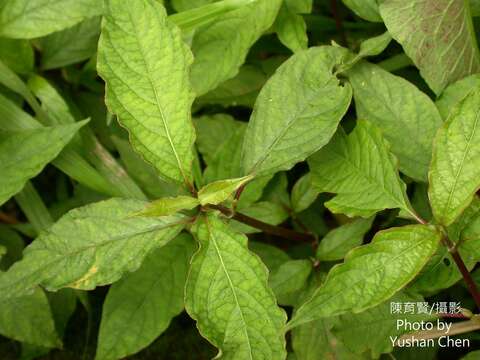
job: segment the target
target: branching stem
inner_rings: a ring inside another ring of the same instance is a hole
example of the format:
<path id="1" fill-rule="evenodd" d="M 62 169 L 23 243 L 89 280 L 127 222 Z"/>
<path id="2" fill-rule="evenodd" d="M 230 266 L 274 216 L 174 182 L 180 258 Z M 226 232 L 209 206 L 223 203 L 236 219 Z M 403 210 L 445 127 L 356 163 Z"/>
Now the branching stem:
<path id="1" fill-rule="evenodd" d="M 314 236 L 310 234 L 298 232 L 293 230 L 277 226 L 271 225 L 241 213 L 237 212 L 233 212 L 230 209 L 220 205 L 209 205 L 210 208 L 218 210 L 225 215 L 234 219 L 240 222 L 258 229 L 266 233 L 274 235 L 290 240 L 300 241 L 307 242 L 313 242 L 316 240 Z"/>

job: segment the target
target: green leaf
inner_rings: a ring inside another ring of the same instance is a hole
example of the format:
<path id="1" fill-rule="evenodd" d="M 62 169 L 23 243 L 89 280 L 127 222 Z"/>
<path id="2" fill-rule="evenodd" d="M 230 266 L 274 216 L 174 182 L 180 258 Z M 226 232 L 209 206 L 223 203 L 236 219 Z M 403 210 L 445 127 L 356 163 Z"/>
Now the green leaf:
<path id="1" fill-rule="evenodd" d="M 62 346 L 61 342 L 56 333 L 54 322 L 48 301 L 44 292 L 37 287 L 32 294 L 22 296 L 10 299 L 0 300 L 0 334 L 18 341 L 25 342 L 30 344 L 52 348 L 56 347 L 58 348 Z"/>
<path id="2" fill-rule="evenodd" d="M 243 65 L 236 76 L 222 83 L 213 90 L 207 93 L 196 100 L 196 104 L 200 106 L 207 104 L 219 104 L 226 107 L 231 106 L 244 106 L 252 108 L 255 102 L 257 95 L 267 79 L 266 73 L 256 66 L 248 65 Z"/>
<path id="3" fill-rule="evenodd" d="M 364 356 L 357 355 L 349 351 L 341 341 L 335 337 L 332 331 L 333 325 L 339 321 L 335 318 L 327 318 L 310 322 L 296 327 L 292 332 L 292 345 L 295 354 L 298 360 L 338 359 L 359 360 L 364 360 L 371 359 Z"/>
<path id="4" fill-rule="evenodd" d="M 235 128 L 228 131 L 226 126 L 222 126 L 223 123 L 218 123 L 214 126 L 205 127 L 200 133 L 209 129 L 210 133 L 214 133 L 218 130 L 220 134 L 224 133 L 225 137 L 220 141 L 216 142 L 216 137 L 210 139 L 205 139 L 205 143 L 209 141 L 214 144 L 219 144 L 212 156 L 207 158 L 207 167 L 204 172 L 204 182 L 209 183 L 216 181 L 240 177 L 242 173 L 241 166 L 241 152 L 246 128 L 246 124 L 242 122 L 232 120 L 235 124 Z M 240 199 L 237 204 L 239 209 L 247 207 L 256 201 L 259 200 L 265 187 L 272 177 L 268 175 L 253 179 L 246 184 Z M 227 125 L 230 121 L 224 123 Z M 223 128 L 226 131 L 222 132 Z"/>
<path id="5" fill-rule="evenodd" d="M 97 0 L 34 0 L 11 0 L 0 3 L 0 36 L 12 38 L 19 38 L 28 39 L 40 37 L 72 26 L 80 22 L 84 19 L 102 14 L 103 6 L 103 1 Z"/>
<path id="6" fill-rule="evenodd" d="M 268 80 L 259 95 L 247 129 L 243 146 L 243 169 L 245 174 L 265 175 L 274 173 L 281 170 L 288 170 L 296 163 L 302 161 L 327 143 L 335 132 L 339 122 L 347 110 L 351 100 L 351 89 L 349 85 L 341 85 L 339 81 L 333 74 L 335 66 L 339 64 L 347 53 L 343 49 L 325 46 L 313 48 L 296 54 L 279 67 L 275 74 Z"/>
<path id="7" fill-rule="evenodd" d="M 188 196 L 180 195 L 176 197 L 167 197 L 156 200 L 151 202 L 143 209 L 136 213 L 132 214 L 133 216 L 156 217 L 172 215 L 182 210 L 188 210 L 197 207 L 199 203 L 198 199 Z"/>
<path id="8" fill-rule="evenodd" d="M 283 263 L 276 269 L 272 271 L 269 277 L 269 286 L 273 291 L 277 299 L 279 304 L 286 305 L 294 305 L 296 299 L 295 295 L 303 289 L 312 270 L 312 261 L 304 259 L 306 260 L 290 260 Z"/>
<path id="9" fill-rule="evenodd" d="M 273 23 L 282 2 L 281 0 L 258 0 L 247 5 L 218 17 L 215 21 L 199 29 L 195 33 L 192 43 L 192 49 L 195 59 L 191 69 L 192 84 L 196 94 L 200 96 L 215 88 L 223 82 L 234 77 L 238 72 L 240 67 L 244 62 L 250 48 Z"/>
<path id="10" fill-rule="evenodd" d="M 253 176 L 245 176 L 245 177 L 233 179 L 221 180 L 208 184 L 201 188 L 198 193 L 198 199 L 201 205 L 208 205 L 206 204 L 216 205 L 226 200 L 236 191 L 241 187 L 247 184 L 251 179 L 252 181 Z"/>
<path id="11" fill-rule="evenodd" d="M 342 0 L 345 5 L 349 7 L 352 11 L 362 18 L 374 22 L 382 22 L 382 19 L 380 15 L 377 0 Z"/>
<path id="12" fill-rule="evenodd" d="M 348 252 L 355 247 L 362 245 L 364 236 L 370 229 L 374 219 L 373 217 L 366 219 L 356 219 L 332 230 L 321 240 L 317 249 L 317 258 L 322 261 L 334 261 L 343 259 Z"/>
<path id="13" fill-rule="evenodd" d="M 292 210 L 297 213 L 299 213 L 308 208 L 315 200 L 320 192 L 313 186 L 311 179 L 311 175 L 312 174 L 308 173 L 301 177 L 295 184 L 292 189 L 291 196 L 291 200 Z"/>
<path id="14" fill-rule="evenodd" d="M 222 145 L 227 142 L 232 135 L 245 125 L 243 122 L 237 121 L 231 116 L 226 114 L 216 114 L 214 115 L 205 115 L 198 118 L 194 119 L 194 124 L 197 134 L 196 142 L 199 150 L 208 166 L 215 154 Z"/>
<path id="15" fill-rule="evenodd" d="M 480 74 L 475 74 L 464 78 L 448 86 L 442 93 L 440 97 L 436 100 L 436 105 L 443 119 L 446 120 L 456 105 L 462 100 L 471 92 L 476 88 L 480 87 Z"/>
<path id="16" fill-rule="evenodd" d="M 368 217 L 381 210 L 388 208 L 400 208 L 410 213 L 412 212 L 405 192 L 406 186 L 400 178 L 396 166 L 396 160 L 389 150 L 388 144 L 384 139 L 380 131 L 373 125 L 367 121 L 359 120 L 354 130 L 348 136 L 341 128 L 330 143 L 310 158 L 308 162 L 311 171 L 312 183 L 321 192 L 338 193 L 334 198 L 325 203 L 326 207 L 335 213 L 342 213 L 352 217 L 357 216 Z"/>
<path id="17" fill-rule="evenodd" d="M 97 48 L 98 38 L 100 34 L 100 17 L 95 17 L 87 19 L 72 27 L 59 32 L 56 32 L 38 40 L 38 43 L 41 50 L 41 67 L 45 70 L 57 68 L 77 63 L 87 59 L 94 55 Z"/>
<path id="18" fill-rule="evenodd" d="M 168 20 L 165 10 L 159 3 L 153 0 L 132 1 L 108 0 L 99 44 L 98 59 L 98 71 L 107 83 L 106 101 L 111 113 L 117 115 L 121 123 L 129 130 L 131 142 L 136 150 L 164 176 L 175 181 L 190 184 L 192 179 L 191 168 L 193 157 L 192 146 L 195 139 L 195 134 L 191 119 L 190 108 L 194 97 L 189 82 L 189 68 L 192 61 L 191 53 L 182 40 L 179 29 Z"/>
<path id="19" fill-rule="evenodd" d="M 388 46 L 391 42 L 392 38 L 388 32 L 382 34 L 365 40 L 361 42 L 359 52 L 350 59 L 340 66 L 336 73 L 341 73 L 349 69 L 354 65 L 364 58 L 372 56 L 376 56 L 382 53 Z"/>
<path id="20" fill-rule="evenodd" d="M 420 73 L 434 92 L 438 95 L 449 84 L 466 76 L 480 71 L 480 58 L 468 2 L 463 0 L 412 0 L 406 5 L 404 0 L 384 0 L 380 6 L 381 15 L 392 37 L 402 45 L 406 53 L 420 70 Z"/>
<path id="21" fill-rule="evenodd" d="M 410 282 L 420 271 L 435 251 L 440 241 L 441 235 L 434 228 L 422 225 L 411 225 L 379 232 L 369 244 L 357 248 L 348 253 L 343 264 L 334 266 L 330 271 L 324 284 L 315 291 L 312 297 L 297 310 L 289 324 L 289 328 L 321 318 L 343 314 L 347 312 L 358 313 L 375 306 L 388 299 Z"/>
<path id="22" fill-rule="evenodd" d="M 262 261 L 267 267 L 271 271 L 275 270 L 286 261 L 291 260 L 287 253 L 275 246 L 260 242 L 253 241 L 249 241 L 248 245 L 250 250 L 259 256 Z"/>
<path id="23" fill-rule="evenodd" d="M 30 223 L 38 235 L 42 231 L 48 229 L 53 223 L 52 217 L 49 211 L 38 192 L 33 185 L 31 181 L 27 181 L 23 188 L 19 193 L 15 195 L 15 200 Z"/>
<path id="24" fill-rule="evenodd" d="M 86 120 L 70 125 L 40 128 L 36 129 L 14 132 L 0 132 L 0 172 L 2 175 L 0 178 L 0 205 L 4 203 L 12 196 L 20 191 L 28 179 L 34 177 L 51 161 L 58 155 L 63 148 L 72 138 L 79 128 L 86 124 Z"/>
<path id="25" fill-rule="evenodd" d="M 392 151 L 398 158 L 400 170 L 407 175 L 417 180 L 426 181 L 429 163 L 430 163 L 432 142 L 436 132 L 442 123 L 439 113 L 428 96 L 420 91 L 410 83 L 402 78 L 389 73 L 378 66 L 362 61 L 347 73 L 350 82 L 353 88 L 355 104 L 358 117 L 372 122 L 380 128 L 391 145 Z"/>
<path id="26" fill-rule="evenodd" d="M 218 0 L 171 0 L 172 5 L 174 9 L 178 12 L 183 12 L 202 6 L 207 5 L 216 1 Z"/>
<path id="27" fill-rule="evenodd" d="M 310 13 L 312 10 L 312 0 L 285 0 L 279 12 L 274 26 L 280 41 L 293 52 L 297 52 L 308 48 L 308 37 L 306 32 L 307 28 L 304 20 L 300 13 Z"/>
<path id="28" fill-rule="evenodd" d="M 0 48 L 3 50 L 0 54 L 0 60 L 4 62 L 6 66 L 7 66 L 15 72 L 22 74 L 27 74 L 33 71 L 34 67 L 34 53 L 33 49 L 31 45 L 28 41 L 24 40 L 10 39 L 0 38 Z"/>
<path id="29" fill-rule="evenodd" d="M 186 234 L 181 234 L 165 246 L 152 252 L 137 271 L 128 275 L 110 288 L 103 306 L 97 349 L 96 360 L 116 360 L 137 352 L 146 347 L 166 330 L 172 318 L 180 313 L 184 306 L 184 287 L 190 258 L 194 250 L 194 244 L 191 237 Z"/>
<path id="30" fill-rule="evenodd" d="M 163 181 L 160 177 L 157 170 L 150 164 L 145 161 L 139 154 L 134 151 L 130 143 L 113 135 L 112 139 L 120 155 L 123 164 L 127 171 L 133 178 L 151 198 L 158 198 L 172 196 L 179 194 L 181 191 L 180 185 L 171 182 Z"/>
<path id="31" fill-rule="evenodd" d="M 478 161 L 480 153 L 480 133 L 479 129 L 480 125 L 480 91 L 477 89 L 472 92 L 459 104 L 453 110 L 443 127 L 438 131 L 433 148 L 433 156 L 429 174 L 429 197 L 435 219 L 443 225 L 449 225 L 456 219 L 471 202 L 475 193 L 480 187 L 480 170 Z"/>
<path id="32" fill-rule="evenodd" d="M 247 236 L 234 232 L 218 218 L 216 214 L 211 213 L 200 219 L 196 226 L 196 235 L 201 247 L 192 260 L 186 287 L 186 308 L 190 316 L 196 320 L 200 333 L 219 349 L 219 355 L 229 359 L 284 359 L 286 355 L 284 333 L 286 314 L 278 307 L 274 296 L 267 286 L 267 270 L 257 257 L 247 249 Z"/>
<path id="33" fill-rule="evenodd" d="M 397 321 L 401 320 L 412 323 L 419 323 L 423 321 L 431 320 L 435 317 L 427 313 L 419 314 L 417 308 L 417 303 L 425 303 L 421 297 L 412 297 L 401 292 L 385 302 L 358 314 L 348 314 L 340 316 L 338 322 L 334 325 L 333 332 L 337 337 L 348 349 L 357 354 L 361 354 L 366 352 L 370 353 L 372 359 L 378 359 L 382 353 L 389 353 L 393 350 L 392 339 L 402 334 L 407 332 L 403 327 L 398 325 Z M 392 303 L 410 304 L 415 305 L 415 313 L 392 313 L 391 307 Z"/>
<path id="34" fill-rule="evenodd" d="M 268 201 L 260 201 L 241 208 L 241 213 L 256 219 L 262 221 L 271 225 L 277 225 L 283 222 L 288 219 L 289 215 L 288 211 L 280 204 Z M 251 233 L 262 232 L 258 229 L 250 226 L 236 221 L 231 221 L 231 227 L 236 231 L 246 233 Z"/>
<path id="35" fill-rule="evenodd" d="M 436 252 L 429 261 L 414 282 L 409 286 L 409 290 L 428 296 L 436 293 L 453 285 L 461 279 L 462 275 L 447 248 L 443 246 L 438 248 Z M 476 197 L 472 203 L 452 225 L 448 226 L 447 231 L 448 236 L 451 241 L 457 244 L 457 249 L 468 270 L 471 271 L 480 259 L 479 245 L 478 241 L 480 238 L 480 208 L 480 200 Z"/>
<path id="36" fill-rule="evenodd" d="M 17 232 L 13 230 L 9 227 L 5 225 L 0 225 L 0 246 L 3 250 L 3 256 L 0 256 L 0 271 L 4 271 L 8 269 L 15 261 L 21 259 L 24 246 L 24 242 L 21 236 Z"/>
<path id="37" fill-rule="evenodd" d="M 88 290 L 96 286 L 109 284 L 120 279 L 124 273 L 134 271 L 141 265 L 143 259 L 151 251 L 166 244 L 181 231 L 187 220 L 184 216 L 179 215 L 157 218 L 132 217 L 131 214 L 144 208 L 146 203 L 142 201 L 119 199 L 111 199 L 75 209 L 65 215 L 47 231 L 43 233 L 25 250 L 23 259 L 15 264 L 5 273 L 0 276 L 0 298 L 16 296 L 27 293 L 36 285 L 40 284 L 51 291 L 66 287 Z"/>
<path id="38" fill-rule="evenodd" d="M 195 6 L 186 11 L 171 15 L 169 19 L 179 27 L 184 34 L 208 24 L 215 20 L 223 14 L 236 10 L 257 0 L 232 0 L 214 1 L 210 0 L 200 6 Z"/>
<path id="39" fill-rule="evenodd" d="M 472 351 L 467 354 L 463 357 L 462 356 L 461 360 L 473 360 L 478 359 L 478 358 L 480 355 L 480 350 L 476 350 L 478 351 Z"/>

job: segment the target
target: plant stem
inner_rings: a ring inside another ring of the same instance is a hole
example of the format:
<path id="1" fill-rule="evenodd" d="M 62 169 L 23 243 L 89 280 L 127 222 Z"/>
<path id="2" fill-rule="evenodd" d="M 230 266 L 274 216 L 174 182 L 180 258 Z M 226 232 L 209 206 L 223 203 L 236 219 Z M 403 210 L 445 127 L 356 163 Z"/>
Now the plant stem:
<path id="1" fill-rule="evenodd" d="M 341 42 L 340 46 L 341 45 L 347 47 L 347 41 L 341 18 L 339 13 L 337 4 L 337 0 L 331 0 L 331 8 L 333 16 L 335 20 L 336 29 L 340 36 Z"/>
<path id="2" fill-rule="evenodd" d="M 16 218 L 6 213 L 2 212 L 0 212 L 0 222 L 2 222 L 6 224 L 18 224 L 19 222 Z"/>
<path id="3" fill-rule="evenodd" d="M 309 242 L 312 242 L 316 240 L 314 236 L 306 233 L 302 233 L 289 229 L 277 226 L 271 225 L 243 214 L 237 212 L 233 213 L 230 209 L 220 205 L 209 205 L 209 208 L 215 209 L 220 211 L 225 215 L 230 217 L 240 222 L 245 224 L 256 228 L 266 233 L 274 235 L 290 240 Z"/>
<path id="4" fill-rule="evenodd" d="M 476 284 L 472 277 L 454 243 L 447 237 L 443 237 L 442 241 L 447 248 L 449 252 L 452 256 L 458 268 L 461 273 L 469 291 L 475 302 L 478 309 L 480 309 L 480 293 Z"/>
<path id="5" fill-rule="evenodd" d="M 452 257 L 463 278 L 472 297 L 473 298 L 478 309 L 480 309 L 480 293 L 478 288 L 455 245 L 446 235 L 442 237 L 442 242 L 448 250 Z M 424 225 L 428 223 L 415 213 L 413 211 L 412 214 L 419 223 Z M 446 234 L 446 232 L 443 233 Z"/>

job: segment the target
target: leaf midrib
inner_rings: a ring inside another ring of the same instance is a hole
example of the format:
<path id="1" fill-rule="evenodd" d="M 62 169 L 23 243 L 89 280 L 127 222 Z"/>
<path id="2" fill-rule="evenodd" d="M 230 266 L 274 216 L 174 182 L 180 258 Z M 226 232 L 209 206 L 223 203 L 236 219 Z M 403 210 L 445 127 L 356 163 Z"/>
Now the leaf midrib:
<path id="1" fill-rule="evenodd" d="M 171 148 L 175 157 L 180 173 L 183 178 L 185 183 L 188 185 L 189 181 L 185 173 L 178 154 L 175 146 L 171 137 L 167 121 L 160 105 L 160 101 L 156 87 L 153 82 L 151 75 L 152 73 L 150 68 L 146 60 L 145 51 L 139 38 L 137 30 L 135 25 L 135 30 L 134 35 L 137 42 L 141 57 L 145 67 L 147 73 L 146 76 L 154 93 L 156 106 L 160 114 L 164 129 Z M 131 12 L 129 12 L 129 19 L 132 24 L 136 24 L 132 16 Z M 160 25 L 161 21 L 160 22 L 156 13 L 157 25 Z M 164 19 L 166 27 L 168 27 L 168 20 Z M 182 48 L 185 45 L 181 44 Z M 173 40 L 173 34 L 172 37 Z"/>
<path id="2" fill-rule="evenodd" d="M 244 333 L 246 337 L 247 342 L 249 351 L 249 356 L 250 360 L 255 359 L 253 358 L 252 347 L 250 341 L 245 318 L 237 296 L 236 291 L 225 264 L 216 240 L 215 238 L 208 219 L 205 217 L 205 222 L 207 226 L 209 237 L 213 244 L 223 270 L 229 284 L 229 286 L 234 297 L 235 303 L 237 308 L 240 313 L 243 324 Z"/>

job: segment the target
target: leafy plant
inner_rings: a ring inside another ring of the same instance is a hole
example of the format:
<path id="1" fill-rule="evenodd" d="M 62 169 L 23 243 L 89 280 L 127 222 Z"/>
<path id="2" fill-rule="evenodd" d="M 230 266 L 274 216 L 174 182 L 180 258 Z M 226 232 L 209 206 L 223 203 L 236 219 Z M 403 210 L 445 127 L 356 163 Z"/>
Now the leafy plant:
<path id="1" fill-rule="evenodd" d="M 480 299 L 478 262 L 480 258 L 480 75 L 477 29 L 480 2 L 472 0 L 348 0 L 328 2 L 307 0 L 56 0 L 0 0 L 0 339 L 1 359 L 194 359 L 213 358 L 238 359 L 479 359 Z"/>

